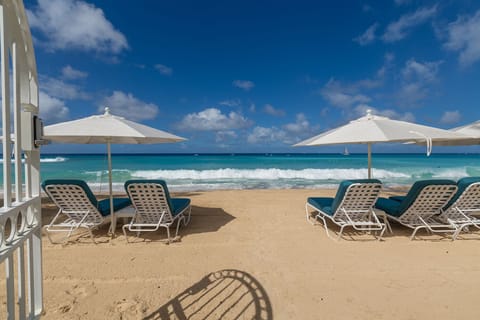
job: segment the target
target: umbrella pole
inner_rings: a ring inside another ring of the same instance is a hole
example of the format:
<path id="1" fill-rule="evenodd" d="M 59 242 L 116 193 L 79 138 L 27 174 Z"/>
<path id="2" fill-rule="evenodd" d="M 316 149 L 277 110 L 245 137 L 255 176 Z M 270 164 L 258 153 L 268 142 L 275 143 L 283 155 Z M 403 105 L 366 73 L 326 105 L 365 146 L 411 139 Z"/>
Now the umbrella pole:
<path id="1" fill-rule="evenodd" d="M 113 236 L 114 236 L 116 227 L 116 221 L 114 211 L 113 200 L 112 179 L 112 170 L 111 149 L 111 144 L 109 140 L 107 142 L 108 168 L 109 180 L 109 187 L 110 207 L 110 212 L 111 222 L 110 231 L 112 235 Z"/>
<path id="2" fill-rule="evenodd" d="M 372 176 L 371 171 L 371 143 L 369 143 L 367 144 L 368 160 L 368 179 L 371 179 Z"/>

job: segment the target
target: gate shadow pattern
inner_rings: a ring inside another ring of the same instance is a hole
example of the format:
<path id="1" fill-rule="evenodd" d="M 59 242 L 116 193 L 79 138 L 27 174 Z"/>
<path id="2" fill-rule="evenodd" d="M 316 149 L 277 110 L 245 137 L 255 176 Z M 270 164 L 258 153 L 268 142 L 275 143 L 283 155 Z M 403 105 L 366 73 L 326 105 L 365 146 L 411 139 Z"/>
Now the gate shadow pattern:
<path id="1" fill-rule="evenodd" d="M 153 313 L 145 317 L 144 320 L 163 319 L 178 319 L 182 320 L 189 319 L 246 319 L 273 320 L 273 313 L 271 303 L 265 290 L 257 280 L 249 274 L 240 270 L 227 269 L 208 274 L 199 281 L 191 286 L 163 305 Z"/>

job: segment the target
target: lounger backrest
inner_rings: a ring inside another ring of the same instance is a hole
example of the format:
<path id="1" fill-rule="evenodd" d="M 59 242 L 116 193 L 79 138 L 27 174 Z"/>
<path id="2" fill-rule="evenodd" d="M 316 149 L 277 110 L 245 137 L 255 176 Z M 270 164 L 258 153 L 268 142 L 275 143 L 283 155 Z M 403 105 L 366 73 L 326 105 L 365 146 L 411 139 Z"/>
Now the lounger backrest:
<path id="1" fill-rule="evenodd" d="M 444 209 L 442 215 L 443 217 L 453 219 L 463 219 L 464 217 L 461 212 L 465 214 L 471 215 L 480 214 L 480 181 L 469 183 L 466 187 L 461 183 L 466 181 L 458 181 L 459 188 L 455 197 L 455 201 L 445 208 Z"/>
<path id="2" fill-rule="evenodd" d="M 442 183 L 437 180 L 432 184 L 427 181 L 419 181 L 414 184 L 404 200 L 401 204 L 404 208 L 408 203 L 409 205 L 399 217 L 399 220 L 406 223 L 409 223 L 413 221 L 417 221 L 419 216 L 425 219 L 427 219 L 434 215 L 439 214 L 441 210 L 450 200 L 454 195 L 457 189 L 456 185 L 453 181 L 445 180 Z"/>
<path id="3" fill-rule="evenodd" d="M 42 187 L 53 202 L 61 209 L 63 213 L 70 217 L 73 221 L 80 222 L 83 218 L 83 223 L 88 224 L 101 224 L 104 218 L 97 209 L 97 200 L 86 183 L 81 180 L 70 180 L 56 179 L 54 180 L 47 180 L 42 183 Z M 88 217 L 84 217 L 88 212 Z"/>
<path id="4" fill-rule="evenodd" d="M 380 181 L 376 179 L 361 179 L 357 180 L 349 180 L 343 181 L 340 185 L 333 203 L 332 204 L 332 210 L 334 213 L 334 217 L 342 219 L 347 212 L 351 219 L 356 215 L 364 216 L 365 214 L 369 214 L 375 203 L 382 189 L 382 185 Z"/>
<path id="5" fill-rule="evenodd" d="M 158 223 L 161 216 L 164 214 L 162 222 L 167 223 L 173 221 L 173 217 L 171 209 L 172 208 L 168 189 L 164 180 L 130 180 L 125 183 L 126 191 L 131 200 L 132 204 L 135 208 L 137 213 L 142 217 L 142 222 L 147 223 Z"/>

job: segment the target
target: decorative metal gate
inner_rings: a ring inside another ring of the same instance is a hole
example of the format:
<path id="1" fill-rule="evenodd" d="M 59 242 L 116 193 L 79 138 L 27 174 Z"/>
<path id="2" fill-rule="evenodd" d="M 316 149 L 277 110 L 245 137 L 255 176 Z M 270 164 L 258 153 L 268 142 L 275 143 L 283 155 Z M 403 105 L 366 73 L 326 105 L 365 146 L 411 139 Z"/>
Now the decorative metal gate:
<path id="1" fill-rule="evenodd" d="M 31 36 L 22 0 L 0 0 L 0 24 L 1 86 L 2 122 L 1 126 L 2 132 L 1 142 L 3 149 L 3 205 L 0 209 L 0 265 L 5 265 L 5 279 L 0 279 L 0 283 L 4 282 L 6 287 L 6 295 L 0 292 L 0 297 L 6 297 L 6 302 L 0 300 L 0 318 L 11 319 L 35 319 L 40 317 L 43 308 L 42 293 L 41 216 L 40 181 L 40 151 L 38 146 L 41 141 L 42 124 L 38 117 L 38 80 Z"/>

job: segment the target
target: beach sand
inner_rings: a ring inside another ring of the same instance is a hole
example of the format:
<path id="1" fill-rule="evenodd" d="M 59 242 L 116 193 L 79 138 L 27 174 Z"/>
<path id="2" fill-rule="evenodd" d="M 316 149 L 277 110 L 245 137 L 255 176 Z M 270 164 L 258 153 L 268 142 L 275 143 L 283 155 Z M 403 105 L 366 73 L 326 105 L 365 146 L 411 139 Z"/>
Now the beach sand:
<path id="1" fill-rule="evenodd" d="M 127 244 L 119 228 L 115 239 L 107 237 L 107 225 L 94 233 L 99 244 L 93 244 L 89 237 L 74 240 L 65 245 L 51 245 L 45 236 L 43 242 L 45 319 L 424 319 L 477 319 L 480 309 L 480 231 L 453 242 L 441 236 L 421 234 L 421 240 L 409 241 L 410 230 L 394 224 L 394 235 L 386 235 L 384 241 L 376 241 L 373 235 L 348 232 L 345 238 L 337 242 L 329 239 L 321 225 L 313 226 L 306 222 L 304 205 L 307 196 L 333 196 L 336 190 L 244 190 L 181 193 L 175 195 L 189 197 L 192 201 L 192 218 L 189 225 L 181 229 L 179 241 L 168 245 L 161 241 L 166 235 L 165 231 L 142 234 L 137 238 L 131 235 L 132 243 Z M 55 206 L 44 200 L 44 224 L 55 214 Z"/>

